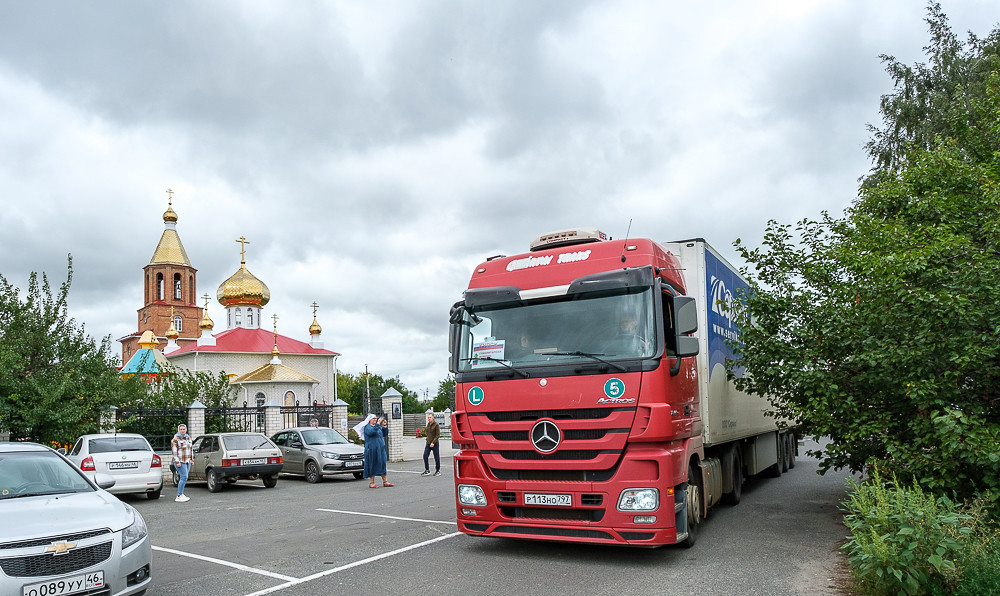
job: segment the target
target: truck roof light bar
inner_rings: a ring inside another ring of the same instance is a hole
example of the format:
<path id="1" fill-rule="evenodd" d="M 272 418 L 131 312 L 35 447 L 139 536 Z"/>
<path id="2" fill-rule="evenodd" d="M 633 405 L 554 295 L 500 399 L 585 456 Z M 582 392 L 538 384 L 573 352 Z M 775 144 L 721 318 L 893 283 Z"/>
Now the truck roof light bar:
<path id="1" fill-rule="evenodd" d="M 529 246 L 529 251 L 536 251 L 555 247 L 611 240 L 611 237 L 595 228 L 574 228 L 572 229 L 561 230 L 541 235 L 534 239 Z"/>

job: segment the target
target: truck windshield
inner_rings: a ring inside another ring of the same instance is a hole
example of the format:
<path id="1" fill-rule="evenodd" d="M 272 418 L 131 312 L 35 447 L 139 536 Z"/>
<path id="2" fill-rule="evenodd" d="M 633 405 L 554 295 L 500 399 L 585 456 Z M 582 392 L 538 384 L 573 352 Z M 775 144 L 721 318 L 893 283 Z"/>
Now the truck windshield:
<path id="1" fill-rule="evenodd" d="M 506 364 L 521 368 L 533 366 L 562 365 L 579 361 L 595 363 L 594 355 L 603 360 L 637 359 L 651 357 L 656 353 L 656 334 L 654 330 L 652 291 L 650 287 L 633 287 L 627 289 L 577 294 L 558 299 L 523 304 L 517 303 L 486 305 L 464 313 L 459 325 L 460 333 L 458 368 L 460 372 L 502 367 Z"/>

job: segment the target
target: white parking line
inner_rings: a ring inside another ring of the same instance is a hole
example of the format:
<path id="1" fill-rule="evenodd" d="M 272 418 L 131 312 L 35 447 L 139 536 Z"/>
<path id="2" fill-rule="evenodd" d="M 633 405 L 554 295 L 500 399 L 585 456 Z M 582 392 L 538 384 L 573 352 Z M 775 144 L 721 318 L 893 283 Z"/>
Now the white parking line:
<path id="1" fill-rule="evenodd" d="M 158 551 L 196 559 L 217 564 L 231 567 L 237 569 L 270 577 L 286 581 L 297 581 L 296 578 L 284 575 L 250 567 L 240 564 L 195 554 L 157 546 L 152 546 L 152 549 Z"/>
<path id="2" fill-rule="evenodd" d="M 358 512 L 339 510 L 318 508 L 317 511 L 345 514 L 352 515 L 367 516 L 404 521 L 412 521 L 424 523 L 433 523 L 440 524 L 457 525 L 456 521 L 431 520 L 393 516 L 376 514 L 363 512 Z"/>
<path id="3" fill-rule="evenodd" d="M 278 591 L 317 579 L 383 559 L 457 536 L 463 535 L 460 531 L 445 535 L 423 542 L 371 557 L 299 579 L 292 579 L 288 583 L 276 586 L 252 593 L 246 596 L 260 596 Z"/>

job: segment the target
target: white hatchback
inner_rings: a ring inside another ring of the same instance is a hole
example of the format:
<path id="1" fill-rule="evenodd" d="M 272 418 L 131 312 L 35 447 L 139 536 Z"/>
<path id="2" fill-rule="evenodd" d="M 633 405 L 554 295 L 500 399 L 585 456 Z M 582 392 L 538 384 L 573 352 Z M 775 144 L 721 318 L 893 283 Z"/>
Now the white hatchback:
<path id="1" fill-rule="evenodd" d="M 119 434 L 93 434 L 80 436 L 67 456 L 79 469 L 92 478 L 95 473 L 107 473 L 115 478 L 115 485 L 108 491 L 115 494 L 144 493 L 150 499 L 159 499 L 163 484 L 163 472 L 161 458 L 154 452 L 149 443 L 142 435 L 129 433 Z"/>

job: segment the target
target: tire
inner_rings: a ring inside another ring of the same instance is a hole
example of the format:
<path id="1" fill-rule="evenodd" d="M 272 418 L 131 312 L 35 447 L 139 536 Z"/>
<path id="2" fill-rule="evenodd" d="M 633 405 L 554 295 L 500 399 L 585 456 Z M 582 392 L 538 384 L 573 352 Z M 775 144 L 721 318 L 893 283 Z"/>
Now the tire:
<path id="1" fill-rule="evenodd" d="M 788 443 L 789 447 L 788 454 L 786 458 L 788 465 L 788 469 L 792 469 L 795 467 L 795 463 L 797 447 L 797 440 L 794 433 L 788 433 Z"/>
<path id="2" fill-rule="evenodd" d="M 172 474 L 171 474 L 173 485 L 176 486 L 179 484 L 179 474 L 176 468 L 172 467 Z"/>
<path id="3" fill-rule="evenodd" d="M 702 499 L 703 499 L 700 484 L 694 467 L 690 466 L 688 472 L 688 482 L 686 503 L 688 536 L 680 543 L 683 548 L 691 548 L 696 543 L 697 535 L 701 521 Z"/>
<path id="4" fill-rule="evenodd" d="M 727 505 L 734 506 L 740 503 L 742 494 L 743 474 L 743 469 L 742 455 L 739 446 L 734 446 L 732 458 L 732 476 L 733 488 L 732 492 L 723 495 L 723 500 Z"/>
<path id="5" fill-rule="evenodd" d="M 221 491 L 222 487 L 221 479 L 214 469 L 208 469 L 206 472 L 207 487 L 210 493 L 217 493 Z"/>
<path id="6" fill-rule="evenodd" d="M 789 468 L 788 462 L 789 456 L 789 446 L 788 439 L 789 435 L 787 433 L 781 436 L 781 455 L 782 473 L 787 472 Z"/>
<path id="7" fill-rule="evenodd" d="M 263 483 L 266 488 L 274 488 L 278 482 L 278 478 L 276 474 L 272 475 L 263 476 L 262 479 Z"/>
<path id="8" fill-rule="evenodd" d="M 360 480 L 364 478 L 363 473 L 364 472 L 354 472 L 353 475 L 355 479 Z"/>
<path id="9" fill-rule="evenodd" d="M 777 463 L 766 469 L 767 476 L 774 478 L 778 478 L 782 475 L 784 463 L 784 445 L 783 440 L 780 435 L 777 440 L 777 456 L 778 460 Z"/>
<path id="10" fill-rule="evenodd" d="M 148 492 L 146 493 L 147 499 L 151 500 L 155 500 L 160 498 L 162 489 L 162 486 L 161 488 L 154 491 Z"/>
<path id="11" fill-rule="evenodd" d="M 305 478 L 308 483 L 316 483 L 322 481 L 322 476 L 315 461 L 309 460 L 305 466 Z"/>

